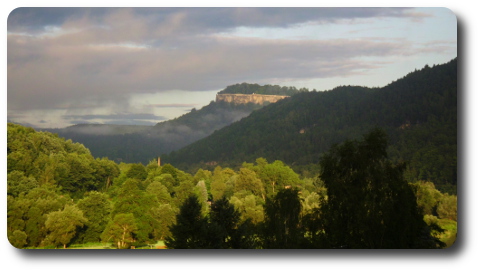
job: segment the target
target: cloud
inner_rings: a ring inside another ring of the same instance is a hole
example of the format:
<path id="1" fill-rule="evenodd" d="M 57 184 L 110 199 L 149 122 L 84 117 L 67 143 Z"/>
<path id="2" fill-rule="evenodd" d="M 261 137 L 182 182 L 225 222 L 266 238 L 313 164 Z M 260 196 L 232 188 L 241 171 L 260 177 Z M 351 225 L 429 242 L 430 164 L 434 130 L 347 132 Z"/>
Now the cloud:
<path id="1" fill-rule="evenodd" d="M 63 118 L 67 120 L 72 124 L 108 124 L 137 125 L 154 125 L 160 121 L 166 120 L 166 118 L 162 116 L 158 116 L 153 114 L 137 113 L 120 113 L 118 114 L 100 114 L 68 115 L 64 115 Z"/>
<path id="2" fill-rule="evenodd" d="M 69 119 L 76 119 L 81 118 L 85 120 L 100 119 L 121 119 L 119 120 L 126 119 L 143 119 L 160 120 L 164 120 L 164 117 L 151 114 L 146 114 L 143 113 L 139 114 L 107 114 L 109 115 L 101 114 L 97 114 L 75 115 L 65 115 L 64 118 Z"/>
<path id="3" fill-rule="evenodd" d="M 234 38 L 222 38 L 198 39 L 189 44 L 182 44 L 182 50 L 157 48 L 146 50 L 133 50 L 121 48 L 99 49 L 88 46 L 64 45 L 55 42 L 30 40 L 25 46 L 21 41 L 26 38 L 9 37 L 9 55 L 8 78 L 9 103 L 13 109 L 25 104 L 29 109 L 56 108 L 69 101 L 79 101 L 78 105 L 93 104 L 106 100 L 125 101 L 130 93 L 146 93 L 176 89 L 187 90 L 205 90 L 218 89 L 239 81 L 266 81 L 270 79 L 283 77 L 296 78 L 321 77 L 330 75 L 335 71 L 340 71 L 346 75 L 356 68 L 346 69 L 348 63 L 352 64 L 356 58 L 364 56 L 382 56 L 409 52 L 408 44 L 343 39 L 332 41 L 301 41 Z M 35 42 L 39 47 L 30 46 Z"/>
<path id="4" fill-rule="evenodd" d="M 171 103 L 169 104 L 150 104 L 146 105 L 146 107 L 161 108 L 192 108 L 197 106 L 198 104 L 193 103 L 189 104 Z"/>
<path id="5" fill-rule="evenodd" d="M 383 67 L 381 63 L 363 62 L 362 58 L 409 55 L 426 48 L 416 48 L 409 40 L 349 39 L 303 39 L 299 40 L 238 37 L 227 35 L 240 27 L 283 29 L 304 24 L 334 24 L 339 22 L 388 17 L 413 19 L 426 18 L 427 14 L 415 13 L 410 9 L 396 8 L 139 8 L 20 8 L 13 11 L 8 18 L 7 69 L 8 107 L 12 114 L 27 110 L 75 109 L 82 110 L 104 107 L 129 109 L 131 95 L 175 90 L 202 91 L 221 89 L 228 85 L 241 82 L 271 83 L 280 79 L 293 80 L 362 74 L 368 70 Z M 106 120 L 133 119 L 129 115 L 94 116 Z M 182 107 L 182 104 L 157 104 L 149 107 Z M 77 120 L 93 120 L 94 115 L 79 115 Z M 153 118 L 137 118 L 136 120 L 160 120 Z M 444 43 L 438 50 L 447 50 Z M 70 120 L 75 117 L 71 115 L 64 117 Z"/>
<path id="6" fill-rule="evenodd" d="M 329 23 L 337 20 L 382 17 L 404 17 L 423 18 L 430 15 L 416 12 L 412 12 L 412 8 L 211 8 L 207 7 L 191 8 L 59 8 L 19 8 L 12 11 L 8 19 L 8 32 L 41 32 L 47 26 L 76 26 L 80 22 L 84 22 L 80 25 L 97 25 L 109 30 L 124 26 L 128 30 L 132 30 L 142 25 L 142 29 L 157 30 L 154 35 L 173 33 L 173 30 L 181 32 L 176 34 L 211 31 L 216 32 L 220 29 L 230 29 L 241 26 L 254 27 L 288 27 L 292 25 L 308 22 Z"/>
<path id="7" fill-rule="evenodd" d="M 153 126 L 157 124 L 159 122 L 152 121 L 148 121 L 135 119 L 131 120 L 127 119 L 121 119 L 123 120 L 118 120 L 108 121 L 104 122 L 104 124 L 117 125 L 125 125 L 144 126 Z M 76 122 L 75 124 L 77 124 Z"/>

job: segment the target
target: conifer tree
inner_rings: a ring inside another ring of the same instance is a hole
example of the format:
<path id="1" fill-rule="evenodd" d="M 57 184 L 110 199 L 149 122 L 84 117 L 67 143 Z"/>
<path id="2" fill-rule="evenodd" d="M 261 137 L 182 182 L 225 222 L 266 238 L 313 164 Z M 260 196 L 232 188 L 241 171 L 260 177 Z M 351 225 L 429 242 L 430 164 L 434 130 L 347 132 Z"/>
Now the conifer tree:
<path id="1" fill-rule="evenodd" d="M 168 248 L 179 249 L 196 249 L 211 248 L 209 233 L 208 228 L 208 220 L 202 214 L 202 206 L 199 202 L 196 196 L 191 194 L 184 202 L 180 208 L 180 212 L 176 218 L 176 223 L 170 227 L 171 236 L 166 238 L 165 243 Z"/>

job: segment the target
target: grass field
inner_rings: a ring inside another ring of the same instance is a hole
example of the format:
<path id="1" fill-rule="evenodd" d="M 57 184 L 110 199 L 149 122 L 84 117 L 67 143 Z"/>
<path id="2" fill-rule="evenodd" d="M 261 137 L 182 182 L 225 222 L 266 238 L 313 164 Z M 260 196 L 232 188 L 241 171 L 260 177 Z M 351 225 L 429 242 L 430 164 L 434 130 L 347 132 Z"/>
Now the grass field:
<path id="1" fill-rule="evenodd" d="M 74 244 L 67 247 L 67 249 L 116 249 L 112 244 L 98 243 L 87 243 L 85 244 Z M 162 241 L 158 241 L 154 244 L 152 244 L 145 246 L 134 248 L 137 249 L 166 249 L 165 243 Z M 55 249 L 55 247 L 51 246 L 47 246 L 49 247 L 45 247 L 27 248 L 28 249 Z M 63 249 L 61 247 L 57 249 Z"/>

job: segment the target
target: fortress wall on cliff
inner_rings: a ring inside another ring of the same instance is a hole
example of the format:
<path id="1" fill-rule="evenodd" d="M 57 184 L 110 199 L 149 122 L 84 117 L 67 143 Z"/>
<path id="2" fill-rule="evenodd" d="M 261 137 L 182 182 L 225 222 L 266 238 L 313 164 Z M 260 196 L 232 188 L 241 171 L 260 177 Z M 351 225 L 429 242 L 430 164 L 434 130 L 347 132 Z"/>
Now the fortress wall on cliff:
<path id="1" fill-rule="evenodd" d="M 290 96 L 269 95 L 249 94 L 217 94 L 216 97 L 216 101 L 223 101 L 231 103 L 240 104 L 253 103 L 258 104 L 262 104 L 266 102 L 273 103 Z"/>

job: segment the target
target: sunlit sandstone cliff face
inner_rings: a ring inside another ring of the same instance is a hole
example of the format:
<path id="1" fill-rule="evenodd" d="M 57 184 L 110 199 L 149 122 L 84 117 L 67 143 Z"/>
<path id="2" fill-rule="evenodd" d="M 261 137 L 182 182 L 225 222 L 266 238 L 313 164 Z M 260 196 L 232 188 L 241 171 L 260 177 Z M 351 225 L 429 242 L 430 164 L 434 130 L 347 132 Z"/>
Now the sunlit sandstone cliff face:
<path id="1" fill-rule="evenodd" d="M 273 103 L 274 103 L 289 96 L 268 95 L 250 94 L 218 94 L 216 95 L 216 99 L 217 103 L 219 101 L 232 102 L 236 104 L 244 104 L 249 103 L 262 104 L 266 102 Z"/>

